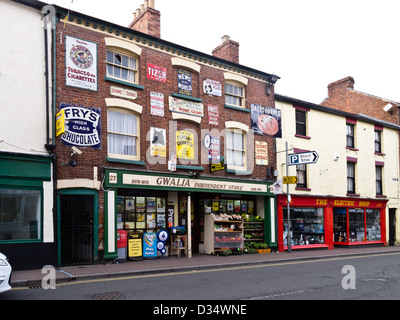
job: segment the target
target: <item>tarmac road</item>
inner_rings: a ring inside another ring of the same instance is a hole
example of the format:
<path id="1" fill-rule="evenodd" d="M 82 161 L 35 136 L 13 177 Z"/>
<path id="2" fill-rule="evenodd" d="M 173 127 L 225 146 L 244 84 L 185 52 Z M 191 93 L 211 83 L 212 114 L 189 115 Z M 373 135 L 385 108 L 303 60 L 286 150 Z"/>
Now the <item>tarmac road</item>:
<path id="1" fill-rule="evenodd" d="M 400 299 L 400 251 L 395 252 L 380 252 L 363 255 L 335 257 L 335 256 L 313 259 L 285 261 L 272 261 L 267 264 L 237 265 L 228 265 L 217 268 L 206 268 L 194 270 L 186 270 L 170 272 L 129 275 L 110 278 L 96 278 L 59 283 L 54 290 L 17 288 L 0 296 L 0 300 L 145 300 L 149 300 L 156 304 L 160 301 L 168 301 L 178 306 L 186 301 L 232 301 L 285 300 L 373 300 Z M 154 311 L 154 307 L 150 305 L 148 312 Z"/>

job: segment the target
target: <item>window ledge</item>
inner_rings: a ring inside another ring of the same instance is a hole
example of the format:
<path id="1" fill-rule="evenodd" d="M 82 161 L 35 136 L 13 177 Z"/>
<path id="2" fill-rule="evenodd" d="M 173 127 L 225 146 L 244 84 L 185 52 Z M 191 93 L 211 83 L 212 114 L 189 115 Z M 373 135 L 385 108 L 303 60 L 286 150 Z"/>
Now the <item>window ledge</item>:
<path id="1" fill-rule="evenodd" d="M 201 98 L 197 98 L 181 94 L 175 93 L 171 93 L 172 96 L 178 98 L 184 99 L 197 102 L 202 102 L 202 99 Z"/>
<path id="2" fill-rule="evenodd" d="M 386 154 L 384 153 L 375 152 L 374 154 L 380 156 L 386 156 Z"/>
<path id="3" fill-rule="evenodd" d="M 109 162 L 114 162 L 130 164 L 138 165 L 143 166 L 145 165 L 145 162 L 143 161 L 134 160 L 130 160 L 114 158 L 106 157 L 106 160 Z"/>
<path id="4" fill-rule="evenodd" d="M 307 139 L 311 139 L 311 137 L 309 136 L 307 136 L 296 134 L 295 133 L 295 137 L 300 138 Z"/>
<path id="5" fill-rule="evenodd" d="M 250 110 L 245 108 L 234 106 L 226 104 L 224 104 L 224 107 L 227 108 L 240 111 L 246 112 L 250 113 Z"/>
<path id="6" fill-rule="evenodd" d="M 376 195 L 376 198 L 387 198 L 387 196 L 385 195 Z"/>
<path id="7" fill-rule="evenodd" d="M 360 197 L 360 194 L 350 193 L 346 193 L 346 196 L 356 197 Z"/>
<path id="8" fill-rule="evenodd" d="M 105 76 L 104 80 L 105 79 L 107 81 L 114 82 L 119 84 L 129 86 L 138 89 L 143 90 L 144 88 L 144 86 L 121 80 L 120 80 L 113 78 Z"/>
<path id="9" fill-rule="evenodd" d="M 228 173 L 232 173 L 240 175 L 251 175 L 252 173 L 252 171 L 243 170 L 231 169 L 226 169 L 227 174 Z"/>
<path id="10" fill-rule="evenodd" d="M 200 166 L 196 166 L 184 165 L 176 165 L 176 169 L 187 170 L 200 171 L 204 171 L 204 168 Z"/>
<path id="11" fill-rule="evenodd" d="M 359 151 L 359 149 L 350 147 L 346 147 L 347 150 L 355 151 Z"/>
<path id="12" fill-rule="evenodd" d="M 295 187 L 295 190 L 304 191 L 311 191 L 311 189 L 306 187 Z"/>

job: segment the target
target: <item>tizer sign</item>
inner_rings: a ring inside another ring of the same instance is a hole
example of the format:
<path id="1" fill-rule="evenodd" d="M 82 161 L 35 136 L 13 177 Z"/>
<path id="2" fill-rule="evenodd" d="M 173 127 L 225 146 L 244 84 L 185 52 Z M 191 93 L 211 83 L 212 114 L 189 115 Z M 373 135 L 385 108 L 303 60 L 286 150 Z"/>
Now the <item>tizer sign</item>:
<path id="1" fill-rule="evenodd" d="M 288 155 L 288 165 L 296 165 L 307 164 L 316 163 L 319 158 L 319 156 L 316 151 L 312 151 L 310 152 L 309 152 L 293 154 Z"/>

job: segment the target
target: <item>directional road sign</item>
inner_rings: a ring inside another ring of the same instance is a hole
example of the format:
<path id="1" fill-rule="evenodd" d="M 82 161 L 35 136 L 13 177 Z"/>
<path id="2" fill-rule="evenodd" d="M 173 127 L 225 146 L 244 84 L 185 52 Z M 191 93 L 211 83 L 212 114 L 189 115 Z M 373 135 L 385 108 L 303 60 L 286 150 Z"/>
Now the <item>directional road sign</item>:
<path id="1" fill-rule="evenodd" d="M 288 157 L 288 165 L 294 165 L 309 164 L 316 163 L 319 157 L 319 156 L 316 151 L 312 151 L 308 152 L 292 154 L 289 154 Z"/>
<path id="2" fill-rule="evenodd" d="M 299 181 L 298 180 L 297 176 L 284 176 L 283 179 L 283 184 L 295 184 Z"/>

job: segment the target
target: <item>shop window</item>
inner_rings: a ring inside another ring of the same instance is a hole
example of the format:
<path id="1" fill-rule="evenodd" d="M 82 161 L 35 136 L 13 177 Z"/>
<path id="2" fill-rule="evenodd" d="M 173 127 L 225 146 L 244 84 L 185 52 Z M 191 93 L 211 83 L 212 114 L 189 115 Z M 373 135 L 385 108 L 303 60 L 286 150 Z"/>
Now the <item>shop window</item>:
<path id="1" fill-rule="evenodd" d="M 292 239 L 292 245 L 306 245 L 323 244 L 325 243 L 324 228 L 324 208 L 306 207 L 297 208 L 292 206 L 290 209 L 290 219 L 292 231 L 291 237 Z M 283 212 L 284 234 L 283 232 L 284 245 L 287 246 L 288 224 L 288 219 L 287 208 L 283 208 Z"/>
<path id="2" fill-rule="evenodd" d="M 0 241 L 7 240 L 37 240 L 41 238 L 41 192 L 38 190 L 0 189 Z"/>
<path id="3" fill-rule="evenodd" d="M 380 210 L 378 209 L 366 209 L 366 240 L 369 241 L 380 241 L 381 239 L 381 227 Z"/>
<path id="4" fill-rule="evenodd" d="M 383 195 L 383 191 L 382 174 L 382 166 L 377 166 L 375 167 L 376 175 L 376 195 Z"/>
<path id="5" fill-rule="evenodd" d="M 370 242 L 371 241 L 381 241 L 381 215 L 379 209 L 343 208 L 334 208 L 333 212 L 334 226 L 334 241 L 338 243 Z"/>
<path id="6" fill-rule="evenodd" d="M 307 135 L 306 120 L 306 112 L 301 110 L 296 109 L 295 111 L 296 127 L 296 135 L 305 136 Z"/>
<path id="7" fill-rule="evenodd" d="M 246 170 L 246 149 L 245 142 L 246 136 L 244 131 L 237 129 L 233 130 L 226 130 L 226 162 L 229 167 L 229 169 L 233 169 Z"/>
<path id="8" fill-rule="evenodd" d="M 166 198 L 162 197 L 132 196 L 117 196 L 117 229 L 124 229 L 128 231 L 133 231 L 150 232 L 166 228 Z"/>
<path id="9" fill-rule="evenodd" d="M 108 157 L 120 158 L 128 160 L 138 160 L 140 157 L 140 143 L 139 139 L 140 125 L 140 118 L 138 114 L 127 110 L 117 109 L 109 109 L 108 112 Z"/>
<path id="10" fill-rule="evenodd" d="M 351 194 L 355 194 L 356 192 L 355 170 L 356 163 L 352 162 L 347 162 L 347 193 Z"/>

